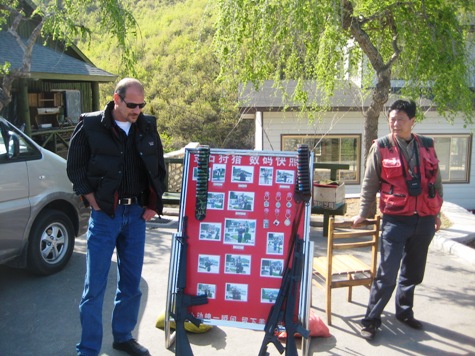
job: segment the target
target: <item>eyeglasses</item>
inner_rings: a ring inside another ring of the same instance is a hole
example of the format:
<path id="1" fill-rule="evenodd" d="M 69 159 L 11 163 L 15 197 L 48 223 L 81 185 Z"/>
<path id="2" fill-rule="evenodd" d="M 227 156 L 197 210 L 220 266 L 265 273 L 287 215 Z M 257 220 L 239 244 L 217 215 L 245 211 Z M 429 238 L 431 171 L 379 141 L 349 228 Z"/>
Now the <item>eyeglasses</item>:
<path id="1" fill-rule="evenodd" d="M 119 95 L 119 96 L 124 103 L 126 104 L 127 108 L 132 109 L 136 109 L 134 108 L 139 107 L 141 109 L 145 107 L 146 103 L 145 101 L 142 103 L 130 103 L 126 102 L 124 98 L 123 97 Z"/>

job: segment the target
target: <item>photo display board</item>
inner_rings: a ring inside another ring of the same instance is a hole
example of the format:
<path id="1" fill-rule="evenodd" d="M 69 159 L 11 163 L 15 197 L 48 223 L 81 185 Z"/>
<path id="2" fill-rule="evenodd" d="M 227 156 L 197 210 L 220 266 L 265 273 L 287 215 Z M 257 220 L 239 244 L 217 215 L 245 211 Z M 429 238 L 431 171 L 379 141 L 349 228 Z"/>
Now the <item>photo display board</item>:
<path id="1" fill-rule="evenodd" d="M 188 307 L 191 313 L 206 324 L 235 326 L 262 330 L 279 292 L 292 238 L 293 225 L 299 236 L 306 244 L 306 266 L 310 257 L 308 244 L 310 205 L 304 201 L 297 204 L 295 197 L 297 175 L 297 152 L 278 152 L 211 149 L 209 154 L 207 192 L 205 215 L 197 219 L 197 184 L 200 174 L 198 167 L 198 154 L 196 149 L 186 149 L 185 155 L 178 235 L 186 232 L 188 247 L 185 293 L 189 295 L 207 294 L 208 304 Z M 307 299 L 309 285 L 303 282 L 299 293 Z M 171 264 L 171 269 L 180 267 L 175 255 L 175 262 Z M 176 279 L 176 271 L 172 271 L 172 280 Z M 187 221 L 185 232 L 183 223 L 185 216 Z"/>

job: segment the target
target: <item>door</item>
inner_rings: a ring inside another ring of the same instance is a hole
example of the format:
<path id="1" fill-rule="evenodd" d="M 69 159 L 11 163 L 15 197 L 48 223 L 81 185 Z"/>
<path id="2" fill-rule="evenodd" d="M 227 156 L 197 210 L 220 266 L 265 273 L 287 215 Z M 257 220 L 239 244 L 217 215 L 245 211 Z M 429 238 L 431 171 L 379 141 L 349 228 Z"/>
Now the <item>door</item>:
<path id="1" fill-rule="evenodd" d="M 0 225 L 0 263 L 20 255 L 24 241 L 24 233 L 26 225 L 30 215 L 29 191 L 28 180 L 27 161 L 20 156 L 14 158 L 9 156 L 9 146 L 10 138 L 13 133 L 12 129 L 6 121 L 0 119 Z M 22 137 L 18 135 L 20 142 L 20 150 L 24 150 L 26 142 Z"/>

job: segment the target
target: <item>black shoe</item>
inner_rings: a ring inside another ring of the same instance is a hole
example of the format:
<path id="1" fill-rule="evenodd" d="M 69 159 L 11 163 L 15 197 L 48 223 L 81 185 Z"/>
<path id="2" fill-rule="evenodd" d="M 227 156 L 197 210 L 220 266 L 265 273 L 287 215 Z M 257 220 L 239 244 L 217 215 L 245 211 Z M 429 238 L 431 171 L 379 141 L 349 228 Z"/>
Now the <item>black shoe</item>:
<path id="1" fill-rule="evenodd" d="M 423 324 L 419 321 L 413 317 L 410 317 L 405 319 L 397 318 L 397 319 L 412 328 L 415 329 L 419 330 L 423 328 Z"/>
<path id="2" fill-rule="evenodd" d="M 375 337 L 376 331 L 377 328 L 372 324 L 363 327 L 360 333 L 362 338 L 366 339 L 367 340 L 371 340 Z"/>
<path id="3" fill-rule="evenodd" d="M 118 343 L 120 342 L 114 342 L 113 344 L 113 348 L 119 350 L 123 351 L 133 356 L 150 356 L 148 349 L 147 349 L 141 345 L 134 339 L 127 340 L 129 341 Z"/>

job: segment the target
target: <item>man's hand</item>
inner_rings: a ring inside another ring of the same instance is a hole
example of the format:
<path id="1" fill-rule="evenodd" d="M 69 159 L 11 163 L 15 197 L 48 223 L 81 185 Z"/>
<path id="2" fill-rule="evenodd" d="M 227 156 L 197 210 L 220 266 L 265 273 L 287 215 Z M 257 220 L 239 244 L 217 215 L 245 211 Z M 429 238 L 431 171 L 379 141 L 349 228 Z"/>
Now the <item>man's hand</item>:
<path id="1" fill-rule="evenodd" d="M 145 210 L 142 216 L 142 218 L 146 221 L 150 221 L 154 216 L 155 218 L 156 212 L 154 210 L 147 208 L 145 208 Z"/>
<path id="2" fill-rule="evenodd" d="M 358 216 L 353 217 L 353 227 L 358 227 L 360 224 L 366 220 L 366 218 L 359 216 L 361 215 L 356 215 Z"/>
<path id="3" fill-rule="evenodd" d="M 435 222 L 435 231 L 439 231 L 441 227 L 442 224 L 441 219 L 439 216 L 437 216 Z"/>
<path id="4" fill-rule="evenodd" d="M 92 209 L 96 210 L 94 211 L 99 211 L 101 210 L 97 203 L 95 198 L 94 193 L 90 192 L 92 193 L 85 194 L 84 196 L 87 200 Z"/>

